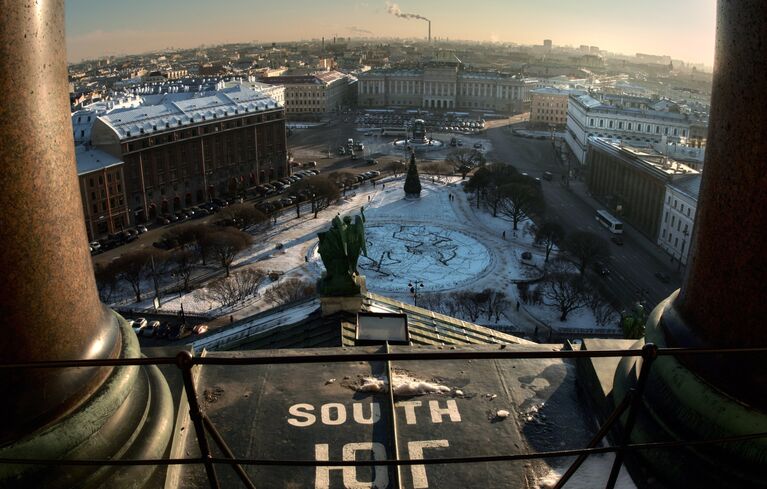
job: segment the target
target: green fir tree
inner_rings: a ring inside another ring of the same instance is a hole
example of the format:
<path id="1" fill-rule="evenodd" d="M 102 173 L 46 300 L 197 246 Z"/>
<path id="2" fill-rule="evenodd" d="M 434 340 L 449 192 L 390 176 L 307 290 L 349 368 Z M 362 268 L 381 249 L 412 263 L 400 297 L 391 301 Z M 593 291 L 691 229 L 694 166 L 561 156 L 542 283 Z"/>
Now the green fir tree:
<path id="1" fill-rule="evenodd" d="M 415 160 L 415 154 L 411 152 L 411 157 L 407 172 L 404 188 L 406 196 L 406 198 L 420 198 L 421 188 L 420 180 Z"/>

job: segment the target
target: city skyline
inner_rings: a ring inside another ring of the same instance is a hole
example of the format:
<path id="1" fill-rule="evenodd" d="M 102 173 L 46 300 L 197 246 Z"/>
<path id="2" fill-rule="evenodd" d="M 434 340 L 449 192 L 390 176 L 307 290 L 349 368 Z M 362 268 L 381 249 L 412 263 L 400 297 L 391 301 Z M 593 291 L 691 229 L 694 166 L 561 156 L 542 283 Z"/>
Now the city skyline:
<path id="1" fill-rule="evenodd" d="M 83 0 L 67 3 L 67 37 L 68 59 L 72 62 L 109 55 L 135 54 L 172 48 L 178 49 L 239 42 L 282 42 L 336 37 L 403 38 L 427 38 L 427 22 L 412 17 L 426 17 L 432 21 L 432 36 L 440 39 L 529 44 L 541 44 L 544 39 L 551 39 L 556 46 L 596 45 L 607 51 L 632 55 L 639 52 L 669 56 L 689 62 L 713 66 L 715 14 L 715 2 L 685 0 L 668 4 L 655 0 L 629 5 L 603 0 L 587 0 L 576 5 L 560 0 L 544 0 L 532 6 L 521 2 L 485 1 L 468 9 L 457 0 L 398 3 L 379 1 L 342 1 L 320 4 L 303 0 L 288 3 L 252 6 L 243 0 L 232 0 L 225 6 L 212 6 L 199 0 L 186 1 L 182 7 L 173 3 L 156 4 L 140 0 L 125 5 Z M 637 18 L 659 11 L 665 12 L 661 19 L 656 15 L 652 22 L 637 22 Z M 136 17 L 138 12 L 154 14 Z M 272 19 L 262 24 L 260 20 L 266 17 Z"/>

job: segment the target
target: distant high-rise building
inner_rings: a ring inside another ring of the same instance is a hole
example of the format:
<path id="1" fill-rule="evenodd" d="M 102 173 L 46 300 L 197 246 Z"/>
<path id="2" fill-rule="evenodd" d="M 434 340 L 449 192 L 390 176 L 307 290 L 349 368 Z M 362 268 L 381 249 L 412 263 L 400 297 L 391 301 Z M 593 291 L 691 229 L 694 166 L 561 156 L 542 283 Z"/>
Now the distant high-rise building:
<path id="1" fill-rule="evenodd" d="M 552 47 L 552 40 L 548 39 L 543 40 L 543 44 L 544 50 L 549 51 L 551 51 Z"/>

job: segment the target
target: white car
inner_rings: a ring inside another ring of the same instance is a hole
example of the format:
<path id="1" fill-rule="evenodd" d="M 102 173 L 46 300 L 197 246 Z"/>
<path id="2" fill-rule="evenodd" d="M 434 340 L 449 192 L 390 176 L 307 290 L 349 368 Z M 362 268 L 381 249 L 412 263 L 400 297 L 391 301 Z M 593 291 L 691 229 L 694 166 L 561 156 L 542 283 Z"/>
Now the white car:
<path id="1" fill-rule="evenodd" d="M 146 327 L 148 323 L 146 319 L 144 318 L 138 318 L 134 320 L 133 321 L 132 326 L 134 331 L 137 335 L 141 334 L 141 330 L 145 328 Z"/>

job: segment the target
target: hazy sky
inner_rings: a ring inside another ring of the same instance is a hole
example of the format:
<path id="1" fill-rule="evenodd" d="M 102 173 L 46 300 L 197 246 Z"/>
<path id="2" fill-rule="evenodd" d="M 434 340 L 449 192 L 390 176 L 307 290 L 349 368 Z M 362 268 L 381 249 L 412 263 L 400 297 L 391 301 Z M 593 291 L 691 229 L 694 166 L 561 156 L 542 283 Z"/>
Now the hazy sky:
<path id="1" fill-rule="evenodd" d="M 427 26 L 423 20 L 399 18 L 387 12 L 387 3 L 382 0 L 301 0 L 256 1 L 240 0 L 135 0 L 116 2 L 109 0 L 70 0 L 66 2 L 68 58 L 72 61 L 109 54 L 128 54 L 169 47 L 191 47 L 207 44 L 250 41 L 269 42 L 339 36 L 426 37 Z M 638 52 L 662 54 L 693 62 L 713 63 L 715 20 L 715 0 L 477 0 L 406 0 L 396 3 L 402 12 L 417 14 L 432 19 L 432 36 L 462 39 L 540 44 L 544 38 L 552 39 L 555 45 L 595 45 L 606 50 L 631 54 Z"/>

